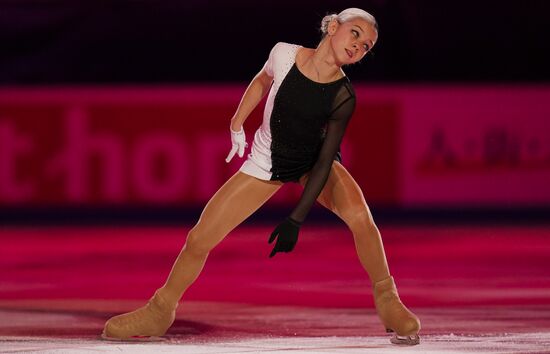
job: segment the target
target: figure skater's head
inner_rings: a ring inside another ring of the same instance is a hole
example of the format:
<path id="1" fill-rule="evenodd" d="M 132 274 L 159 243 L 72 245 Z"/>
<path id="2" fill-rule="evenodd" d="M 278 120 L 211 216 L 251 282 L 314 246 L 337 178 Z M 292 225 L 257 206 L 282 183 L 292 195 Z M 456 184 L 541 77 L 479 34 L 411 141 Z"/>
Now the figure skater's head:
<path id="1" fill-rule="evenodd" d="M 357 8 L 348 8 L 337 14 L 330 14 L 324 17 L 322 20 L 320 29 L 323 35 L 322 40 L 328 40 L 336 56 L 336 59 L 343 65 L 352 64 L 357 62 L 363 58 L 372 48 L 376 43 L 378 36 L 378 26 L 374 17 L 364 10 Z"/>

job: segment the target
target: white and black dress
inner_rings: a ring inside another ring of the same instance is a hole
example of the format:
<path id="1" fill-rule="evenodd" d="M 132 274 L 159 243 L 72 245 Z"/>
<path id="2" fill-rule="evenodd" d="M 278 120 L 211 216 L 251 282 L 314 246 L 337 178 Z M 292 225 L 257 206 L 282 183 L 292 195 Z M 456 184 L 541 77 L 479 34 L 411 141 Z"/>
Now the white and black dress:
<path id="1" fill-rule="evenodd" d="M 341 161 L 340 144 L 355 107 L 355 93 L 347 75 L 335 81 L 327 83 L 320 83 L 307 78 L 298 68 L 295 61 L 296 53 L 301 46 L 287 43 L 279 42 L 272 49 L 263 69 L 274 79 L 264 110 L 263 122 L 255 133 L 250 154 L 239 170 L 262 180 L 276 180 L 284 182 L 297 182 L 302 175 L 311 172 L 300 202 L 303 206 L 300 215 L 293 215 L 295 220 L 303 219 L 325 184 L 328 177 L 333 160 Z"/>

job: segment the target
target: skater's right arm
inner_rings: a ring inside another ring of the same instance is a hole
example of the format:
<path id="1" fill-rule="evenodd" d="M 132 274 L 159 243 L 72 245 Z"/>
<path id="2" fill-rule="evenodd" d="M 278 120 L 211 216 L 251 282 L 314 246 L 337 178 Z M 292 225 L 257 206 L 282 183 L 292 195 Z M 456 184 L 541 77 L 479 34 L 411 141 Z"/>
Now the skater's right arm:
<path id="1" fill-rule="evenodd" d="M 236 112 L 231 120 L 230 127 L 232 147 L 225 161 L 230 162 L 236 152 L 239 157 L 243 157 L 245 149 L 248 145 L 246 141 L 246 136 L 243 127 L 244 122 L 268 91 L 273 81 L 273 55 L 276 44 L 272 49 L 267 60 L 262 69 L 254 78 L 248 86 L 239 104 Z"/>
<path id="2" fill-rule="evenodd" d="M 268 59 L 259 73 L 255 76 L 246 89 L 235 113 L 231 120 L 231 129 L 234 131 L 240 131 L 245 121 L 249 115 L 254 109 L 269 90 L 273 80 L 273 71 L 272 69 L 273 53 L 277 43 L 271 50 Z"/>

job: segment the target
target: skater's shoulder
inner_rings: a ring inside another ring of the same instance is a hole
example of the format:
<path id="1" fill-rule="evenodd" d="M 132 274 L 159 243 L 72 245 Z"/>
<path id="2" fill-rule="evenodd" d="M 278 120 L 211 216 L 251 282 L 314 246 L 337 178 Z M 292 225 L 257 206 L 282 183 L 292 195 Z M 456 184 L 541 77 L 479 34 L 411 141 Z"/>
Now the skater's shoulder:
<path id="1" fill-rule="evenodd" d="M 272 49 L 272 50 L 277 51 L 288 51 L 288 52 L 297 50 L 298 48 L 302 47 L 301 45 L 297 44 L 290 43 L 281 41 L 277 42 L 276 42 Z"/>

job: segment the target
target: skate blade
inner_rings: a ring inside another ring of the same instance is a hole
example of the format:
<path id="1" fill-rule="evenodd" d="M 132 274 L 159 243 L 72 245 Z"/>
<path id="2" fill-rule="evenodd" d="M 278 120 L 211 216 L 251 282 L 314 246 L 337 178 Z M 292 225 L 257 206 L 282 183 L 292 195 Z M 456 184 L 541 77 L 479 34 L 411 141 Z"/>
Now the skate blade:
<path id="1" fill-rule="evenodd" d="M 394 334 L 394 336 L 389 340 L 392 344 L 408 346 L 418 345 L 420 342 L 419 336 L 417 334 L 408 336 L 400 336 L 396 334 Z"/>
<path id="2" fill-rule="evenodd" d="M 104 332 L 100 336 L 102 340 L 120 342 L 161 342 L 169 340 L 166 338 L 161 337 L 157 336 L 134 336 L 126 338 L 121 338 L 111 337 L 107 336 Z"/>

